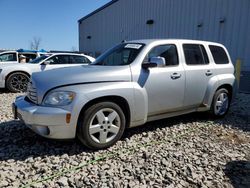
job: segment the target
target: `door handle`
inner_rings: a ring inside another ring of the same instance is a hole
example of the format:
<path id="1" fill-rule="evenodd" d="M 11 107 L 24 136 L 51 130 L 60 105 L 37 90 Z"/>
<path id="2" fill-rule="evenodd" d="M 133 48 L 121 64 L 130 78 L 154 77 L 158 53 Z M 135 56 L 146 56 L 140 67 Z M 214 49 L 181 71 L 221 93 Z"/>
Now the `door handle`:
<path id="1" fill-rule="evenodd" d="M 214 74 L 209 70 L 207 70 L 206 74 L 205 72 L 206 76 L 210 76 Z"/>
<path id="2" fill-rule="evenodd" d="M 174 73 L 171 75 L 171 79 L 176 80 L 174 79 L 179 79 L 181 76 L 182 75 L 178 73 Z"/>

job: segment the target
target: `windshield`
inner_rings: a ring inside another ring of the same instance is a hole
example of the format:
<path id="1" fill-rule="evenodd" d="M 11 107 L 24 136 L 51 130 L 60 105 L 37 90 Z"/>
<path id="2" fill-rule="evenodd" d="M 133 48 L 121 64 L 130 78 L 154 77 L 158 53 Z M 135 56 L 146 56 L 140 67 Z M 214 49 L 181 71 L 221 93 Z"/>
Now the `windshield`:
<path id="1" fill-rule="evenodd" d="M 91 65 L 113 66 L 115 66 L 128 65 L 134 61 L 137 56 L 144 46 L 144 44 L 132 43 L 123 43 L 109 50 L 94 61 Z"/>
<path id="2" fill-rule="evenodd" d="M 39 57 L 27 63 L 35 64 L 38 64 L 42 61 L 50 56 L 51 55 L 43 55 Z"/>

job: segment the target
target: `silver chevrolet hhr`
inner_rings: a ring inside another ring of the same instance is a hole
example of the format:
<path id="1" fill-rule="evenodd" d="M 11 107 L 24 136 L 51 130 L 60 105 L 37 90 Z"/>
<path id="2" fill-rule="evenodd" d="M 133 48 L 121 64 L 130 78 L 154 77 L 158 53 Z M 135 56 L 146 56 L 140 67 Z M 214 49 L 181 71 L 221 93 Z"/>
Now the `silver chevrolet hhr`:
<path id="1" fill-rule="evenodd" d="M 103 54 L 93 63 L 89 65 L 56 69 L 33 74 L 26 96 L 17 97 L 13 105 L 13 112 L 16 118 L 21 120 L 36 133 L 45 137 L 57 139 L 71 139 L 77 137 L 86 146 L 93 149 L 101 149 L 109 147 L 121 138 L 125 128 L 138 126 L 154 120 L 200 111 L 209 111 L 214 117 L 222 117 L 228 112 L 233 91 L 233 86 L 235 81 L 233 64 L 225 47 L 217 43 L 189 40 L 178 40 L 140 40 L 121 43 Z"/>

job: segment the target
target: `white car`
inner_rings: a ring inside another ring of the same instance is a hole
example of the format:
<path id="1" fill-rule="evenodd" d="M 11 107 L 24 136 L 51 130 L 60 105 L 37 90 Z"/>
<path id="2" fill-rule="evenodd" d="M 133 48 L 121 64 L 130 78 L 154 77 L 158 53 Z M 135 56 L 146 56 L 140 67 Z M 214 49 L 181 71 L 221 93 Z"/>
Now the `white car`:
<path id="1" fill-rule="evenodd" d="M 14 92 L 25 92 L 27 89 L 27 85 L 29 81 L 30 76 L 33 72 L 37 72 L 49 70 L 57 68 L 60 68 L 73 66 L 86 65 L 96 60 L 92 57 L 85 55 L 81 54 L 67 53 L 58 53 L 56 54 L 49 54 L 39 57 L 28 63 L 22 63 L 18 64 L 14 63 L 10 64 L 0 64 L 0 88 L 6 88 L 11 91 Z"/>
<path id="2" fill-rule="evenodd" d="M 20 50 L 13 51 L 9 51 L 1 52 L 0 55 L 0 65 L 5 64 L 18 63 L 20 62 L 20 58 L 21 56 L 25 56 L 26 62 L 32 61 L 34 59 L 43 55 L 47 53 L 47 52 L 43 50 L 39 51 L 29 50 L 18 49 Z"/>

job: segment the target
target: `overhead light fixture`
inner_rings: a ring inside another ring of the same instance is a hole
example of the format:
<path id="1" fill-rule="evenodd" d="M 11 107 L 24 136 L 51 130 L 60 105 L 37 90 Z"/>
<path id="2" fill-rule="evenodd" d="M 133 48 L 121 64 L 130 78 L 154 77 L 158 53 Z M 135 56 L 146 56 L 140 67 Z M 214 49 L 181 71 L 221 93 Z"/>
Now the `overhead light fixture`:
<path id="1" fill-rule="evenodd" d="M 199 28 L 201 28 L 203 25 L 202 21 L 201 23 L 198 23 L 197 26 Z"/>
<path id="2" fill-rule="evenodd" d="M 149 25 L 150 25 L 154 24 L 154 20 L 150 19 L 151 20 L 147 20 L 146 24 Z"/>
<path id="3" fill-rule="evenodd" d="M 225 23 L 226 19 L 227 18 L 223 17 L 221 18 L 220 18 L 219 22 L 221 23 Z"/>

